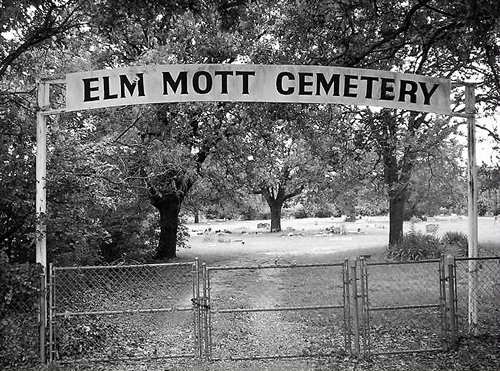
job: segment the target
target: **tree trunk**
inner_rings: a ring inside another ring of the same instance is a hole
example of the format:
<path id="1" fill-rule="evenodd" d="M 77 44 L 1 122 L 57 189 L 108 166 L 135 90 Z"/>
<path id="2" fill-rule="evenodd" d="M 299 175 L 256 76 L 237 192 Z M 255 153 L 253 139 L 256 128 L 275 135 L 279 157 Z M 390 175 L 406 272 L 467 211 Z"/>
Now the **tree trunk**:
<path id="1" fill-rule="evenodd" d="M 404 216 L 405 202 L 406 198 L 403 190 L 393 194 L 389 193 L 389 246 L 392 246 L 402 241 L 403 237 L 403 228 Z"/>
<path id="2" fill-rule="evenodd" d="M 269 204 L 270 208 L 271 214 L 271 232 L 277 232 L 281 231 L 281 218 L 283 202 L 279 200 L 272 200 L 274 201 Z"/>
<path id="3" fill-rule="evenodd" d="M 176 257 L 177 240 L 177 236 L 179 221 L 179 216 L 182 200 L 182 198 L 175 194 L 162 196 L 162 199 L 153 203 L 153 204 L 158 210 L 160 214 L 160 234 L 156 256 L 157 259 L 172 259 Z"/>

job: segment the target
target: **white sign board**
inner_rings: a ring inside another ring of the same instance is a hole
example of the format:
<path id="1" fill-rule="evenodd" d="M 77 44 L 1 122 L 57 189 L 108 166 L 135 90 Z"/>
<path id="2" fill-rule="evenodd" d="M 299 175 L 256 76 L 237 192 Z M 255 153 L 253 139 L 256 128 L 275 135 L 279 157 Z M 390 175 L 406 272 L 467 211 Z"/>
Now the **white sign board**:
<path id="1" fill-rule="evenodd" d="M 136 66 L 124 68 L 74 73 L 66 75 L 66 111 L 72 111 L 114 106 L 156 103 L 206 101 L 249 102 L 326 103 L 338 104 L 375 106 L 444 114 L 450 114 L 450 80 L 416 75 L 374 70 L 319 66 L 273 65 L 220 64 L 214 65 L 206 64 L 188 65 L 162 65 Z"/>

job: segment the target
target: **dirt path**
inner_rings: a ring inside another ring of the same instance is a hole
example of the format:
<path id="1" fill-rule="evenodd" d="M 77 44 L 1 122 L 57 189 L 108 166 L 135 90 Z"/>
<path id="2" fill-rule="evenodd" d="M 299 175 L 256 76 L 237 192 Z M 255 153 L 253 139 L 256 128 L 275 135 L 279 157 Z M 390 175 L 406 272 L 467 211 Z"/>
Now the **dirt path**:
<path id="1" fill-rule="evenodd" d="M 253 313 L 251 324 L 251 331 L 254 342 L 255 353 L 259 355 L 270 355 L 297 354 L 297 348 L 303 341 L 300 335 L 301 332 L 297 323 L 290 322 L 284 319 L 283 312 L 274 311 Z M 260 290 L 251 294 L 254 308 L 267 309 L 278 308 L 284 304 L 283 294 L 284 290 L 281 273 L 278 269 L 261 269 L 259 272 Z"/>

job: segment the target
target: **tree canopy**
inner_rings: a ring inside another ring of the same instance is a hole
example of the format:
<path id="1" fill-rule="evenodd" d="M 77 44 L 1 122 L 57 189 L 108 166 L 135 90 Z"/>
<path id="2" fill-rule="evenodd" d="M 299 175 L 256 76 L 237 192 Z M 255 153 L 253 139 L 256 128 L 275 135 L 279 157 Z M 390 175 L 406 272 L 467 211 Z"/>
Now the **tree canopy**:
<path id="1" fill-rule="evenodd" d="M 51 260 L 82 265 L 88 256 L 109 260 L 118 258 L 123 241 L 130 241 L 125 250 L 153 251 L 156 258 L 171 258 L 176 255 L 177 235 L 184 200 L 207 173 L 236 184 L 232 187 L 217 187 L 211 193 L 233 192 L 235 188 L 261 193 L 267 200 L 272 214 L 299 193 L 313 201 L 315 194 L 353 207 L 372 190 L 384 190 L 391 216 L 391 243 L 399 239 L 405 214 L 435 211 L 437 203 L 451 205 L 458 200 L 440 200 L 435 195 L 463 178 L 452 139 L 459 134 L 459 122 L 434 115 L 364 108 L 210 103 L 204 104 L 183 103 L 126 108 L 112 108 L 86 113 L 66 113 L 49 118 L 48 181 L 48 237 Z M 298 64 L 371 68 L 477 81 L 477 104 L 485 114 L 493 113 L 500 103 L 500 10 L 496 0 L 413 0 L 404 2 L 352 0 L 251 1 L 247 0 L 189 0 L 105 1 L 69 0 L 63 1 L 11 0 L 0 4 L 0 249 L 18 262 L 34 259 L 34 164 L 36 93 L 35 80 L 40 77 L 59 77 L 68 72 L 142 64 L 213 63 Z M 463 111 L 462 91 L 454 90 L 454 111 Z M 438 168 L 443 177 L 422 176 Z M 491 128 L 488 133 L 498 141 L 498 134 Z"/>

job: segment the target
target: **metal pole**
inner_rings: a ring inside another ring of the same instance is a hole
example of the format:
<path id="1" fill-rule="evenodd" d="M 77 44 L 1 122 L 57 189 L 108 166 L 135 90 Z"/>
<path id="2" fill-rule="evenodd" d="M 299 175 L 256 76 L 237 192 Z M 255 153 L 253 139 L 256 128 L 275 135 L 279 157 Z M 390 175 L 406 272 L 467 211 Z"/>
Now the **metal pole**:
<path id="1" fill-rule="evenodd" d="M 468 257 L 472 258 L 468 263 L 469 272 L 468 281 L 468 316 L 469 332 L 473 332 L 477 335 L 478 314 L 477 301 L 478 274 L 477 267 L 477 261 L 473 259 L 478 257 L 478 224 L 477 201 L 477 177 L 476 154 L 475 95 L 475 84 L 465 84 L 465 111 L 467 116 L 468 132 L 468 214 L 469 224 L 468 247 Z"/>
<path id="2" fill-rule="evenodd" d="M 37 140 L 36 153 L 36 232 L 35 236 L 36 242 L 36 262 L 42 266 L 42 278 L 39 307 L 39 330 L 40 352 L 40 362 L 46 364 L 46 353 L 45 349 L 47 318 L 47 302 L 46 297 L 47 275 L 46 232 L 46 135 L 46 116 L 43 112 L 44 108 L 48 107 L 49 101 L 49 83 L 39 81 L 37 88 L 37 105 L 38 103 L 36 138 Z"/>
<path id="3" fill-rule="evenodd" d="M 363 356 L 367 356 L 369 353 L 369 322 L 368 299 L 368 281 L 366 263 L 365 259 L 362 257 L 359 258 L 360 266 L 360 286 L 361 292 L 360 296 L 361 302 L 362 326 L 362 342 L 363 346 L 362 353 L 363 351 Z"/>
<path id="4" fill-rule="evenodd" d="M 349 287 L 350 283 L 349 262 L 346 258 L 343 265 L 343 290 L 344 322 L 344 333 L 345 349 L 352 357 L 352 344 L 351 335 L 352 331 L 351 326 L 350 293 L 350 289 Z"/>
<path id="5" fill-rule="evenodd" d="M 36 138 L 37 142 L 36 149 L 36 262 L 40 264 L 45 272 L 47 263 L 46 244 L 46 223 L 45 219 L 46 215 L 46 135 L 47 131 L 46 126 L 47 117 L 42 110 L 48 106 L 48 88 L 49 84 L 46 82 L 38 82 L 37 98 L 38 104 Z"/>
<path id="6" fill-rule="evenodd" d="M 446 270 L 446 258 L 442 255 L 440 261 L 439 265 L 440 285 L 440 299 L 441 321 L 441 325 L 442 337 L 443 341 L 442 343 L 443 351 L 447 351 L 450 345 L 448 329 L 449 328 L 447 318 L 448 318 L 447 311 L 447 304 L 446 295 L 447 297 L 446 284 L 447 279 Z"/>
<path id="7" fill-rule="evenodd" d="M 202 313 L 203 321 L 203 337 L 204 351 L 203 358 L 207 359 L 209 356 L 208 331 L 208 318 L 210 306 L 208 295 L 207 280 L 208 279 L 207 274 L 207 268 L 206 263 L 202 263 L 202 267 L 203 289 L 203 309 Z"/>
<path id="8" fill-rule="evenodd" d="M 354 340 L 354 355 L 359 358 L 360 352 L 360 339 L 359 316 L 358 302 L 357 281 L 357 260 L 353 260 L 350 268 L 351 288 L 352 312 Z"/>

